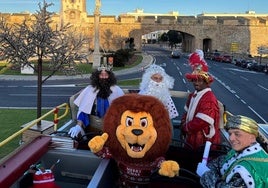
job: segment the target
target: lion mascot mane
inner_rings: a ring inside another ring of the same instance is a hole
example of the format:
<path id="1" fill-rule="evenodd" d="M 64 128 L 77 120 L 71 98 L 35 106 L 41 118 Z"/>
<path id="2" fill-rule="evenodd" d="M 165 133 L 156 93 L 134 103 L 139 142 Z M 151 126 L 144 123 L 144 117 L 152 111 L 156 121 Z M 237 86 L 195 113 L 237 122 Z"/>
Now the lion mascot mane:
<path id="1" fill-rule="evenodd" d="M 161 175 L 171 177 L 178 175 L 179 165 L 174 161 L 166 161 L 164 157 L 171 141 L 172 130 L 168 113 L 162 103 L 154 97 L 136 94 L 127 94 L 114 100 L 108 110 L 104 118 L 103 125 L 103 135 L 92 138 L 88 143 L 88 145 L 92 152 L 103 158 L 113 158 L 117 163 L 120 173 L 120 184 L 125 187 L 129 187 L 141 184 L 149 184 L 150 177 L 153 172 L 159 169 L 158 173 Z"/>

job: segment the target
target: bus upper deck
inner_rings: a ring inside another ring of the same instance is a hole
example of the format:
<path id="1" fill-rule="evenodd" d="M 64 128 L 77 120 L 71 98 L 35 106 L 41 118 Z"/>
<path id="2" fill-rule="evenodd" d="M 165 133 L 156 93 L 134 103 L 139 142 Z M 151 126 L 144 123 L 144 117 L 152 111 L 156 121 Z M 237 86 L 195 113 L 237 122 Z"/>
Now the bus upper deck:
<path id="1" fill-rule="evenodd" d="M 70 107 L 71 120 L 51 134 L 47 135 L 40 135 L 28 142 L 23 144 L 15 151 L 8 156 L 1 160 L 0 169 L 0 187 L 21 187 L 21 185 L 25 179 L 25 173 L 31 165 L 40 162 L 49 167 L 60 158 L 60 162 L 55 168 L 54 174 L 57 184 L 63 187 L 88 187 L 92 188 L 101 187 L 109 187 L 114 184 L 116 178 L 115 175 L 116 166 L 113 160 L 101 159 L 94 155 L 87 147 L 88 140 L 101 132 L 94 132 L 85 139 L 75 140 L 69 137 L 68 131 L 76 122 L 76 117 L 77 107 L 72 103 L 78 94 L 77 94 L 70 97 L 68 106 Z M 175 134 L 173 134 L 173 138 L 169 149 L 167 153 L 167 159 L 175 160 L 180 164 L 182 171 L 177 179 L 173 179 L 173 182 L 183 182 L 189 186 L 199 186 L 198 178 L 196 176 L 194 172 L 196 165 L 201 159 L 204 147 L 202 147 L 196 152 L 192 151 L 191 148 L 183 148 L 184 142 L 178 135 L 180 130 L 180 122 L 176 120 L 172 122 Z M 220 150 L 210 155 L 217 156 L 225 153 L 230 149 L 228 141 L 228 134 L 224 129 L 223 114 L 225 110 L 223 104 L 219 102 L 221 117 L 220 122 L 222 141 L 222 146 Z M 268 151 L 268 125 L 264 124 L 259 124 L 259 141 L 266 151 Z M 160 185 L 159 181 L 165 182 L 168 184 L 173 183 L 164 178 L 156 175 L 152 178 L 152 186 Z M 171 91 L 172 98 L 186 98 L 189 93 L 180 91 Z M 124 89 L 125 93 L 134 93 L 138 90 L 128 89 Z"/>

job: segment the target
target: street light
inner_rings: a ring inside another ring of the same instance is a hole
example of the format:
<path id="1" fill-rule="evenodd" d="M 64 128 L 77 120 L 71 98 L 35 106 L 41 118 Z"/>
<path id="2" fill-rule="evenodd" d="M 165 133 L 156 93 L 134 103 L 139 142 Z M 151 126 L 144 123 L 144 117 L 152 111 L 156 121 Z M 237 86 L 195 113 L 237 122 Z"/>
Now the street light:
<path id="1" fill-rule="evenodd" d="M 100 66 L 101 56 L 100 52 L 99 35 L 99 29 L 100 13 L 101 1 L 99 0 L 95 0 L 95 4 L 94 19 L 94 44 L 93 61 L 93 68 L 95 68 Z"/>

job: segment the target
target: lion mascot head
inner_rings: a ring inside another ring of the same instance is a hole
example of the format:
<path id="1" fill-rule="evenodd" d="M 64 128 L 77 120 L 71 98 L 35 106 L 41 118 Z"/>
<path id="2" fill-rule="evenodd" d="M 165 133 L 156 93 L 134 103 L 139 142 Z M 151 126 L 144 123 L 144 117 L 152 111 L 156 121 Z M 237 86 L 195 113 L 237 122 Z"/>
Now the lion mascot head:
<path id="1" fill-rule="evenodd" d="M 120 172 L 123 177 L 124 186 L 128 180 L 134 181 L 147 181 L 151 173 L 157 169 L 159 169 L 159 174 L 166 176 L 173 177 L 178 174 L 179 166 L 175 161 L 165 161 L 164 157 L 171 141 L 172 130 L 168 112 L 160 101 L 154 97 L 136 94 L 127 94 L 114 100 L 105 115 L 103 123 L 103 135 L 94 137 L 88 144 L 91 151 L 102 157 L 107 156 L 111 156 L 118 164 Z"/>

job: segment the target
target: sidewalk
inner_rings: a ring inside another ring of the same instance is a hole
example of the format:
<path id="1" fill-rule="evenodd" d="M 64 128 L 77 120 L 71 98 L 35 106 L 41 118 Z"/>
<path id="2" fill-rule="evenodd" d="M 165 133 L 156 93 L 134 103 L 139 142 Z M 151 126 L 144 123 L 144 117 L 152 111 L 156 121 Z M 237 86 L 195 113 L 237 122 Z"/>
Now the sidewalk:
<path id="1" fill-rule="evenodd" d="M 144 53 L 142 54 L 143 58 L 142 62 L 138 65 L 134 67 L 117 71 L 114 72 L 116 76 L 119 75 L 124 75 L 128 74 L 142 71 L 143 69 L 148 67 L 152 62 L 153 64 L 153 57 L 150 55 Z M 37 80 L 37 76 L 35 75 L 0 75 L 0 80 Z M 48 79 L 49 80 L 59 80 L 70 79 L 74 79 L 89 78 L 90 76 L 90 74 L 84 74 L 84 75 L 66 76 L 53 76 Z"/>
<path id="2" fill-rule="evenodd" d="M 136 66 L 128 69 L 125 69 L 117 71 L 114 72 L 116 76 L 117 75 L 124 75 L 128 74 L 142 71 L 146 68 L 153 63 L 153 57 L 150 55 L 144 53 L 142 54 L 143 58 L 142 62 Z"/>

